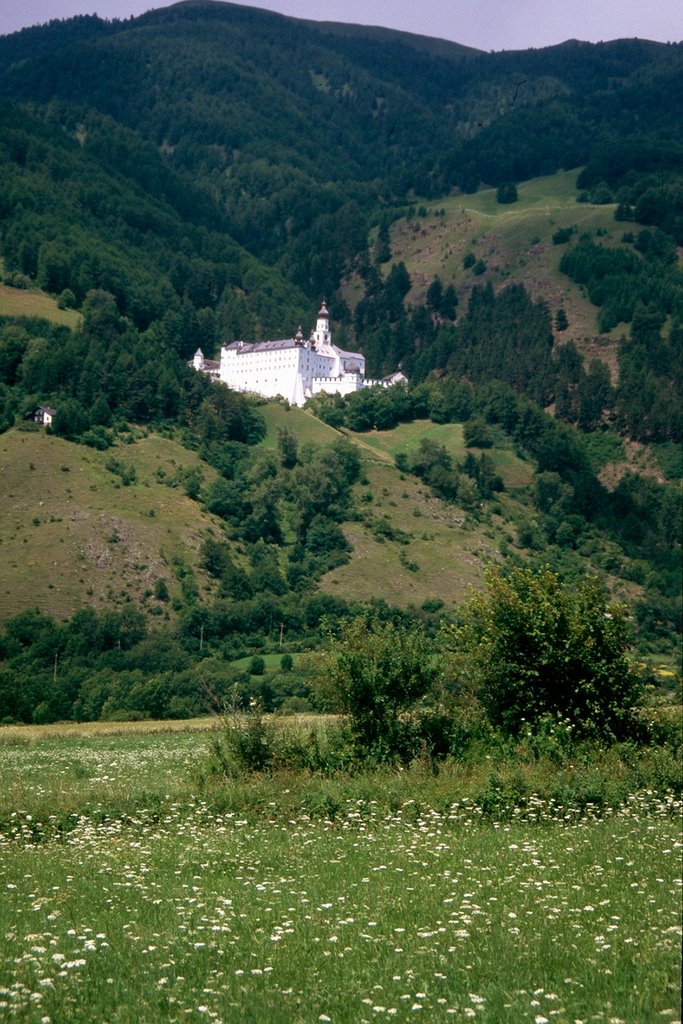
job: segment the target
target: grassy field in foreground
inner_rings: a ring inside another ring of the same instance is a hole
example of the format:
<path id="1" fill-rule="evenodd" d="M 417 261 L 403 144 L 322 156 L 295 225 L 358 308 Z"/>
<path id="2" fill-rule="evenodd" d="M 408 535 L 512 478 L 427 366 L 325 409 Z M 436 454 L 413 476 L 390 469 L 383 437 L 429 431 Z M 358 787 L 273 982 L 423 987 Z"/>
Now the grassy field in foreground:
<path id="1" fill-rule="evenodd" d="M 353 1024 L 377 1019 L 575 1024 L 579 1021 L 631 1024 L 679 1020 L 680 864 L 677 818 L 665 798 L 635 795 L 620 809 L 601 818 L 591 810 L 571 815 L 540 801 L 525 820 L 494 821 L 461 796 L 457 773 L 436 777 L 427 772 L 383 773 L 357 778 L 333 812 L 276 811 L 297 783 L 291 776 L 243 783 L 241 790 L 272 797 L 254 814 L 230 806 L 230 793 L 199 791 L 197 769 L 206 757 L 207 737 L 188 733 L 154 735 L 131 731 L 128 735 L 0 743 L 0 791 L 9 795 L 14 808 L 0 840 L 0 1011 L 17 1022 L 140 1024 L 186 1021 Z M 39 834 L 35 815 L 54 813 L 66 800 L 74 806 L 71 828 L 59 835 Z"/>

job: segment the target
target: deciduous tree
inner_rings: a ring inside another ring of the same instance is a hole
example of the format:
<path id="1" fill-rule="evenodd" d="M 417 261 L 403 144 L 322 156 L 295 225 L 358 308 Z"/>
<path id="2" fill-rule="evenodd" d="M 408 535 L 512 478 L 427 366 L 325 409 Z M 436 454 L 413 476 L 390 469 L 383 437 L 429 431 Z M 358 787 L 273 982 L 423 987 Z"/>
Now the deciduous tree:
<path id="1" fill-rule="evenodd" d="M 624 606 L 610 605 L 596 580 L 587 580 L 571 591 L 548 569 L 537 571 L 519 567 L 506 575 L 499 569 L 490 570 L 487 578 L 488 592 L 473 599 L 466 611 L 464 625 L 447 629 L 447 638 L 455 654 L 455 675 L 470 684 L 474 681 L 478 695 L 493 725 L 514 735 L 548 715 L 568 720 L 576 734 L 610 739 L 627 737 L 632 723 L 631 712 L 640 692 L 639 678 L 629 662 L 630 632 Z"/>

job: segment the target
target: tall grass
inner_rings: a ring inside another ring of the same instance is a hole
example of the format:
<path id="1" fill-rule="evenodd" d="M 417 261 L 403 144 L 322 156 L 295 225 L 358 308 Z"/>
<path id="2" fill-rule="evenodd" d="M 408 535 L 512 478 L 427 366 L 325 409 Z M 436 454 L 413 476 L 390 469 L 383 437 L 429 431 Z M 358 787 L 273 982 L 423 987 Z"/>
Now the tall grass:
<path id="1" fill-rule="evenodd" d="M 621 1022 L 631 1024 L 676 1019 L 679 988 L 679 845 L 676 806 L 670 798 L 635 793 L 615 812 L 600 815 L 595 805 L 573 812 L 535 797 L 518 816 L 493 815 L 462 792 L 467 783 L 493 790 L 507 779 L 502 765 L 454 766 L 436 776 L 424 765 L 407 771 L 303 780 L 293 773 L 215 783 L 204 795 L 192 791 L 206 754 L 201 736 L 141 736 L 3 746 L 1 772 L 5 781 L 14 761 L 23 791 L 0 842 L 0 1013 L 21 1022 L 177 1022 L 181 1021 L 356 1022 L 383 1019 L 438 1021 Z M 91 798 L 97 786 L 109 787 L 109 802 L 80 808 L 67 832 L 35 819 L 73 788 Z M 111 800 L 122 802 L 116 816 Z"/>
<path id="2" fill-rule="evenodd" d="M 130 723 L 115 733 L 0 730 L 0 1015 L 20 1022 L 99 1022 L 152 1024 L 183 1021 L 356 1022 L 380 1019 L 554 1022 L 598 1021 L 636 1024 L 676 1020 L 679 988 L 680 806 L 666 790 L 676 778 L 675 763 L 668 749 L 576 750 L 574 762 L 553 750 L 491 748 L 468 763 L 418 763 L 406 770 L 338 771 L 330 775 L 288 767 L 234 777 L 216 761 L 216 732 L 155 732 L 149 723 Z M 335 723 L 285 721 L 269 740 L 280 753 L 333 742 Z"/>

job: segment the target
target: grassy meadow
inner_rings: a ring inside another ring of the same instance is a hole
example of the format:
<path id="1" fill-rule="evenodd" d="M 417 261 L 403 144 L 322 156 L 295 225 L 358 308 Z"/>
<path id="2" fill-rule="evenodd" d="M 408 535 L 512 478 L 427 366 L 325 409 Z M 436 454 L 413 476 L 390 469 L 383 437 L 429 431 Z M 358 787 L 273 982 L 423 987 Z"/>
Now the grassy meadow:
<path id="1" fill-rule="evenodd" d="M 596 310 L 579 288 L 559 271 L 560 258 L 567 246 L 553 244 L 552 236 L 559 228 L 572 227 L 576 229 L 572 243 L 584 232 L 600 233 L 601 244 L 617 244 L 626 227 L 614 222 L 614 204 L 598 205 L 577 202 L 576 180 L 580 169 L 572 169 L 518 184 L 518 202 L 509 205 L 496 203 L 496 189 L 483 189 L 472 195 L 457 195 L 425 205 L 428 217 L 398 220 L 391 228 L 392 262 L 405 261 L 413 286 L 407 301 L 418 303 L 423 301 L 431 281 L 438 275 L 445 285 L 453 281 L 463 300 L 475 285 L 491 281 L 496 290 L 512 280 L 523 284 L 535 299 L 544 298 L 553 313 L 562 306 L 566 311 L 570 327 L 560 335 L 562 341 L 573 340 L 588 359 L 600 358 L 616 371 L 617 340 L 626 326 L 617 327 L 610 337 L 596 337 Z M 470 253 L 487 265 L 480 277 L 463 267 L 463 258 Z"/>
<path id="2" fill-rule="evenodd" d="M 37 604 L 47 613 L 62 619 L 87 603 L 98 607 L 129 601 L 131 595 L 146 603 L 158 578 L 165 578 L 172 593 L 176 590 L 174 561 L 179 558 L 197 573 L 205 586 L 209 583 L 198 569 L 199 549 L 205 531 L 216 522 L 183 492 L 182 477 L 186 471 L 199 470 L 208 482 L 217 474 L 183 446 L 158 434 L 143 432 L 130 436 L 131 444 L 121 443 L 103 453 L 39 431 L 12 430 L 4 433 L 0 441 L 0 474 L 4 482 L 0 503 L 0 566 L 7 585 L 0 587 L 0 621 Z M 130 485 L 124 485 L 120 474 L 112 469 L 115 463 L 136 474 Z"/>
<path id="3" fill-rule="evenodd" d="M 376 457 L 389 456 L 392 464 L 397 454 L 410 452 L 417 449 L 421 441 L 425 439 L 445 447 L 455 460 L 463 461 L 469 448 L 465 445 L 463 424 L 455 423 L 437 424 L 427 419 L 400 424 L 391 430 L 378 430 L 352 435 L 357 444 Z M 485 451 L 494 465 L 494 471 L 502 477 L 506 490 L 528 486 L 533 480 L 533 467 L 513 453 L 510 441 L 501 434 L 498 444 Z M 481 453 L 480 449 L 471 448 L 476 456 Z"/>
<path id="4" fill-rule="evenodd" d="M 78 311 L 71 309 L 61 309 L 54 298 L 39 290 L 27 290 L 15 288 L 0 283 L 0 316 L 17 318 L 26 317 L 35 317 L 44 319 L 56 324 L 75 328 L 81 323 L 81 315 Z"/>
<path id="5" fill-rule="evenodd" d="M 327 780 L 284 774 L 231 781 L 208 776 L 209 737 L 197 731 L 158 732 L 137 723 L 118 732 L 0 729 L 0 1015 L 21 1022 L 176 1022 L 188 1020 L 277 1022 L 448 1021 L 635 1024 L 679 1020 L 680 871 L 679 808 L 665 792 L 635 790 L 609 808 L 531 796 L 517 811 L 497 812 L 476 794 L 491 766 L 446 766 L 437 776 L 422 767 Z"/>
<path id="6" fill-rule="evenodd" d="M 340 432 L 317 418 L 308 412 L 295 406 L 287 407 L 283 404 L 271 401 L 260 406 L 260 410 L 264 416 L 266 423 L 267 433 L 262 443 L 263 447 L 273 449 L 277 448 L 277 433 L 279 429 L 287 428 L 295 434 L 299 444 L 329 445 L 339 438 Z"/>

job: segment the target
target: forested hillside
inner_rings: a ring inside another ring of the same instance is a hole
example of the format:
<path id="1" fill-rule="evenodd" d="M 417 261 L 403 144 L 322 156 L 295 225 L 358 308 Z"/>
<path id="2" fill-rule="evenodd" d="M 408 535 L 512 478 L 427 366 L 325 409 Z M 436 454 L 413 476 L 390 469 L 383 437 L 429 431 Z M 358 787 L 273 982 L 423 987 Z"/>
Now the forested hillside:
<path id="1" fill-rule="evenodd" d="M 206 706 L 208 684 L 274 705 L 310 699 L 305 676 L 285 670 L 273 683 L 225 665 L 254 652 L 280 656 L 318 642 L 324 615 L 343 621 L 370 604 L 378 617 L 435 631 L 441 618 L 452 618 L 470 586 L 481 587 L 486 563 L 553 568 L 568 582 L 596 574 L 607 592 L 628 602 L 642 657 L 671 659 L 680 625 L 681 346 L 683 341 L 683 141 L 680 123 L 683 48 L 635 40 L 486 54 L 408 34 L 305 22 L 238 5 L 191 0 L 123 22 L 82 16 L 0 38 L 0 416 L 5 494 L 0 562 L 7 580 L 0 613 L 8 625 L 1 643 L 0 718 L 190 713 Z M 403 368 L 410 385 L 313 399 L 305 413 L 231 392 L 186 365 L 198 346 L 211 357 L 225 341 L 286 337 L 308 325 L 323 295 L 331 304 L 335 342 L 364 351 L 371 376 Z M 41 403 L 58 411 L 46 438 L 29 419 Z"/>
<path id="2" fill-rule="evenodd" d="M 344 270 L 362 254 L 377 205 L 445 194 L 454 185 L 473 192 L 480 181 L 496 185 L 587 163 L 598 147 L 610 153 L 616 140 L 640 162 L 645 147 L 662 155 L 679 135 L 681 49 L 635 40 L 596 45 L 569 43 L 545 50 L 481 55 L 455 46 L 438 55 L 425 51 L 422 38 L 387 32 L 381 38 L 303 22 L 237 5 L 190 1 L 130 21 L 106 23 L 89 16 L 22 32 L 0 41 L 0 93 L 26 103 L 115 168 L 158 195 L 196 212 L 197 196 L 185 194 L 161 167 L 172 169 L 206 197 L 235 238 L 266 263 L 277 263 L 315 301 L 323 290 L 331 297 Z M 137 133 L 133 153 L 124 128 Z M 656 166 L 669 166 L 663 154 Z"/>

